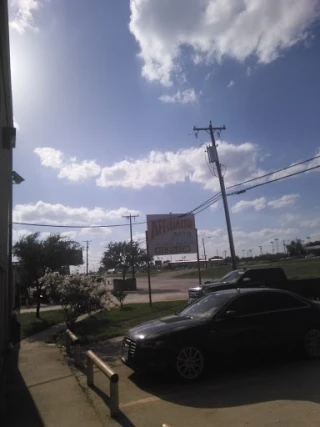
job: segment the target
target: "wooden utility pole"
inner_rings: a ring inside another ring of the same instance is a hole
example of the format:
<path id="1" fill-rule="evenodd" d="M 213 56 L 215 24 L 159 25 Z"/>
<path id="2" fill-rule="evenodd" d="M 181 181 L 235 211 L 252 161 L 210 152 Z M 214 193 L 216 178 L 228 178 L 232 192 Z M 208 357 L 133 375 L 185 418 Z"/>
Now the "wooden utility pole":
<path id="1" fill-rule="evenodd" d="M 140 216 L 138 215 L 134 215 L 128 214 L 130 215 L 124 215 L 123 218 L 129 219 L 130 232 L 130 236 L 131 254 L 131 260 L 132 274 L 132 278 L 135 279 L 135 264 L 133 250 L 133 245 L 132 226 L 132 218 L 134 219 Z"/>
<path id="2" fill-rule="evenodd" d="M 221 191 L 223 202 L 225 214 L 229 243 L 233 269 L 237 269 L 236 261 L 236 257 L 233 238 L 232 230 L 229 211 L 226 193 L 225 187 L 224 180 L 221 170 L 221 166 L 219 161 L 218 154 L 215 141 L 214 132 L 217 131 L 219 132 L 226 129 L 225 126 L 219 127 L 213 127 L 211 120 L 209 123 L 209 127 L 205 128 L 199 128 L 193 127 L 194 132 L 205 131 L 210 134 L 212 145 L 207 148 L 209 163 L 215 163 L 217 170 Z"/>

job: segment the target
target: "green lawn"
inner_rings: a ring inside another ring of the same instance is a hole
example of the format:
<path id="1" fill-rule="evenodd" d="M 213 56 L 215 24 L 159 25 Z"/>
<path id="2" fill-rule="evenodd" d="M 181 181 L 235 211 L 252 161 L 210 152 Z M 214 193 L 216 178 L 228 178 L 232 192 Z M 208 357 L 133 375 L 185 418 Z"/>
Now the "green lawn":
<path id="1" fill-rule="evenodd" d="M 74 332 L 81 340 L 84 343 L 102 340 L 118 336 L 124 335 L 128 329 L 143 322 L 157 318 L 173 314 L 181 310 L 186 305 L 186 301 L 168 301 L 164 302 L 156 302 L 150 307 L 148 303 L 135 303 L 124 305 L 123 311 L 119 307 L 108 310 L 104 310 L 81 321 L 76 323 L 74 328 Z"/>
<path id="2" fill-rule="evenodd" d="M 245 268 L 271 267 L 282 267 L 284 270 L 288 278 L 303 277 L 320 277 L 320 259 L 295 259 L 297 260 L 292 260 L 280 262 L 275 262 L 267 264 L 265 263 L 245 264 L 247 265 L 240 264 L 239 268 L 247 267 Z M 201 275 L 203 279 L 210 278 L 219 278 L 227 273 L 232 270 L 231 265 L 221 265 L 215 267 L 201 270 Z M 197 279 L 198 275 L 198 271 L 190 271 L 174 277 L 177 278 L 193 278 Z"/>
<path id="3" fill-rule="evenodd" d="M 21 339 L 23 339 L 42 331 L 50 327 L 60 323 L 64 322 L 63 313 L 62 315 L 62 310 L 49 310 L 42 313 L 40 312 L 40 319 L 36 318 L 36 312 L 22 313 L 19 316 L 21 326 Z"/>

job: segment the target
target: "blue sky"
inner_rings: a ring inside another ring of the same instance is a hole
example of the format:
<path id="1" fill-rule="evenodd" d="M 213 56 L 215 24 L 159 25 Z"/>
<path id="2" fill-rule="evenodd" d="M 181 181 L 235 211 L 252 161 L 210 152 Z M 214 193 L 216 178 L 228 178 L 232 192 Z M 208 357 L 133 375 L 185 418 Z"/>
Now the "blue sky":
<path id="1" fill-rule="evenodd" d="M 207 126 L 210 118 L 215 126 L 227 125 L 218 142 L 219 161 L 226 166 L 225 180 L 227 186 L 320 154 L 318 123 L 320 91 L 319 19 L 320 4 L 319 0 L 277 0 L 246 0 L 235 2 L 228 0 L 134 0 L 130 1 L 94 0 L 10 0 L 10 33 L 14 114 L 18 130 L 13 168 L 26 179 L 22 185 L 14 187 L 14 219 L 19 222 L 84 225 L 83 229 L 65 229 L 66 235 L 79 241 L 91 239 L 90 267 L 96 268 L 105 244 L 111 240 L 127 239 L 129 229 L 125 227 L 91 231 L 85 225 L 126 223 L 122 216 L 131 212 L 140 215 L 139 220 L 144 221 L 147 214 L 189 211 L 219 191 L 218 179 L 210 173 L 205 158 L 206 132 L 194 137 L 193 126 Z M 320 222 L 317 189 L 319 174 L 316 170 L 229 198 L 236 250 L 240 256 L 243 249 L 271 251 L 271 242 L 277 237 L 280 241 L 298 237 L 320 239 Z M 222 204 L 218 203 L 196 216 L 196 224 L 201 237 L 206 237 L 207 254 L 214 255 L 228 249 Z M 14 238 L 31 231 L 52 232 L 51 228 L 15 226 Z M 143 240 L 145 225 L 134 227 L 135 238 Z M 319 159 L 304 167 L 320 164 Z"/>

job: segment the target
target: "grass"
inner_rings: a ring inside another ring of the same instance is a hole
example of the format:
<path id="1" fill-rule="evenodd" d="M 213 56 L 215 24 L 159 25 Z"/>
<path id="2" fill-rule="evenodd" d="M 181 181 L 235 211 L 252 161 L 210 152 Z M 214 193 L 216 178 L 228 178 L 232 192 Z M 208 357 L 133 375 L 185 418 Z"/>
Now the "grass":
<path id="1" fill-rule="evenodd" d="M 244 267 L 248 268 L 269 267 L 282 267 L 286 274 L 288 278 L 305 277 L 320 277 L 320 259 L 298 259 L 294 260 L 290 260 L 280 262 L 247 264 L 245 265 L 242 264 L 238 267 L 242 268 Z M 223 276 L 233 269 L 230 264 L 217 266 L 210 268 L 201 270 L 201 275 L 203 279 L 210 278 L 219 278 Z M 177 278 L 198 278 L 198 271 L 190 271 L 174 277 Z"/>
<path id="2" fill-rule="evenodd" d="M 18 316 L 21 324 L 21 339 L 23 339 L 42 331 L 50 327 L 63 322 L 64 320 L 62 310 L 49 310 L 42 313 L 40 312 L 40 317 L 38 320 L 36 317 L 36 312 L 22 313 Z"/>
<path id="3" fill-rule="evenodd" d="M 124 335 L 128 329 L 141 323 L 157 318 L 173 314 L 181 310 L 186 305 L 186 301 L 167 301 L 154 303 L 151 308 L 148 303 L 135 303 L 124 305 L 123 311 L 119 307 L 108 310 L 104 310 L 81 321 L 76 323 L 74 328 L 74 332 L 81 340 L 84 343 L 108 339 L 118 336 Z"/>

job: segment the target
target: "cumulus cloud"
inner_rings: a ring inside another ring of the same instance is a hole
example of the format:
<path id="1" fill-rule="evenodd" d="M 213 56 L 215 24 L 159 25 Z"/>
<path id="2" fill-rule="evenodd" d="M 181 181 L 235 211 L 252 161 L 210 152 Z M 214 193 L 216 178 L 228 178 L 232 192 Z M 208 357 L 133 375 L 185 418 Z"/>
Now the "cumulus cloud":
<path id="1" fill-rule="evenodd" d="M 130 0 L 131 13 L 129 27 L 139 46 L 140 50 L 139 56 L 142 62 L 142 74 L 147 80 L 159 82 L 166 87 L 172 85 L 174 78 L 183 72 L 183 58 L 187 51 L 195 64 L 220 62 L 226 58 L 230 58 L 243 62 L 248 58 L 254 58 L 262 64 L 266 64 L 274 60 L 286 50 L 307 38 L 310 26 L 319 16 L 319 0 L 279 0 L 275 1 L 263 0 L 248 0 L 244 1 L 222 0 L 163 0 L 159 1 L 143 0 Z"/>
<path id="2" fill-rule="evenodd" d="M 86 179 L 98 176 L 100 174 L 101 170 L 100 166 L 93 160 L 85 160 L 81 162 L 77 162 L 76 157 L 72 157 L 68 159 L 64 159 L 63 153 L 59 150 L 49 147 L 37 147 L 33 152 L 39 156 L 42 165 L 48 167 L 59 170 L 58 177 L 61 178 L 65 178 L 70 181 L 77 182 L 86 180 Z"/>
<path id="3" fill-rule="evenodd" d="M 139 214 L 139 211 L 122 207 L 117 210 L 106 210 L 100 207 L 96 207 L 92 209 L 82 207 L 76 208 L 59 204 L 52 204 L 39 201 L 34 204 L 16 204 L 13 211 L 13 221 L 16 222 L 41 223 L 49 223 L 55 225 L 78 225 L 76 226 L 98 224 L 118 218 L 120 218 L 125 214 L 131 213 L 135 215 Z"/>
<path id="4" fill-rule="evenodd" d="M 266 199 L 263 197 L 250 201 L 246 201 L 242 200 L 236 203 L 231 209 L 233 213 L 238 213 L 243 211 L 249 208 L 253 208 L 257 211 L 263 210 L 266 206 Z"/>
<path id="5" fill-rule="evenodd" d="M 235 82 L 232 80 L 230 80 L 227 86 L 227 88 L 230 88 L 235 85 Z"/>
<path id="6" fill-rule="evenodd" d="M 192 88 L 193 89 L 189 89 L 182 91 L 178 90 L 175 94 L 171 95 L 165 94 L 159 97 L 159 101 L 160 100 L 165 103 L 172 103 L 189 104 L 193 104 L 197 103 L 198 99 L 198 97 L 194 89 Z"/>
<path id="7" fill-rule="evenodd" d="M 289 207 L 294 205 L 296 201 L 300 196 L 297 194 L 288 194 L 290 195 L 285 195 L 280 198 L 281 199 L 272 200 L 268 202 L 268 206 L 274 209 L 280 209 L 285 207 Z"/>
<path id="8" fill-rule="evenodd" d="M 248 232 L 241 229 L 233 228 L 233 234 L 236 252 L 239 256 L 243 256 L 242 249 L 247 248 L 253 248 L 253 255 L 258 255 L 260 252 L 259 246 L 263 245 L 264 251 L 268 250 L 271 241 L 277 237 L 287 240 L 295 239 L 299 232 L 299 228 L 264 228 Z M 217 229 L 209 230 L 203 229 L 198 231 L 199 239 L 205 238 L 205 245 L 207 256 L 213 256 L 218 254 L 222 257 L 225 250 L 230 257 L 228 237 L 226 230 L 221 228 L 215 228 Z"/>
<path id="9" fill-rule="evenodd" d="M 174 152 L 170 151 L 163 152 L 159 151 L 152 151 L 146 156 L 139 159 L 128 160 L 124 160 L 103 168 L 100 176 L 97 180 L 97 184 L 102 187 L 122 187 L 139 189 L 148 186 L 154 186 L 163 187 L 170 184 L 181 183 L 188 180 L 200 184 L 205 188 L 219 191 L 220 188 L 218 180 L 213 178 L 206 161 L 205 157 L 204 148 L 200 147 L 185 149 Z M 231 185 L 243 180 L 261 173 L 258 166 L 259 160 L 259 150 L 256 145 L 248 142 L 239 145 L 235 145 L 222 141 L 218 141 L 220 160 L 222 164 L 228 164 L 228 169 L 225 177 L 226 185 Z"/>
<path id="10" fill-rule="evenodd" d="M 10 27 L 15 30 L 22 34 L 27 30 L 38 31 L 38 27 L 34 23 L 34 13 L 43 5 L 44 1 L 42 0 L 10 0 L 9 5 Z"/>

